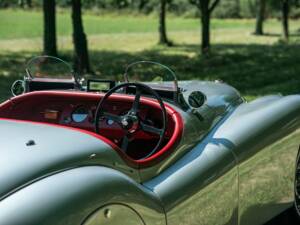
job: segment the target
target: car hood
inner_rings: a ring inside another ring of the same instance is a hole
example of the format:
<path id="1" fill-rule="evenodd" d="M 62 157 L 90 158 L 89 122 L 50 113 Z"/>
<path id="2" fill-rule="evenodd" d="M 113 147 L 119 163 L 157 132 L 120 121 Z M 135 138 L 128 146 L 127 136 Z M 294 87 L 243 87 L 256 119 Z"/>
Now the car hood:
<path id="1" fill-rule="evenodd" d="M 118 154 L 105 142 L 90 135 L 78 131 L 55 126 L 0 119 L 0 200 L 23 187 L 37 180 L 54 173 L 79 166 L 100 164 L 101 165 L 108 165 L 119 160 Z"/>

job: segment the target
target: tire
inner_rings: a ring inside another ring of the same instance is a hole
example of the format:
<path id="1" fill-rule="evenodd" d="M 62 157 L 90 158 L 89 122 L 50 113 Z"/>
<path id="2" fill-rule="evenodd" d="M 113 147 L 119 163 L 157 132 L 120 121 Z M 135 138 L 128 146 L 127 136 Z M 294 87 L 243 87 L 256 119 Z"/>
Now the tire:
<path id="1" fill-rule="evenodd" d="M 300 218 L 300 148 L 297 156 L 295 172 L 295 181 L 294 192 L 295 204 L 295 208 L 298 215 L 298 218 Z M 300 222 L 300 219 L 299 220 Z"/>

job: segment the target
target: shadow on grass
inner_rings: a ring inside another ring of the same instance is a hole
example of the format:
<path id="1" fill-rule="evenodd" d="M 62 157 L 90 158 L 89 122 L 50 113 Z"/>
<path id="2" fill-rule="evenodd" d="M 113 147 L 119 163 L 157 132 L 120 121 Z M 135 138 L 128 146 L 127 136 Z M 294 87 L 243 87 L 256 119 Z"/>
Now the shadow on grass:
<path id="1" fill-rule="evenodd" d="M 204 57 L 198 55 L 199 46 L 195 45 L 179 45 L 171 48 L 157 47 L 153 49 L 138 52 L 104 51 L 90 51 L 91 63 L 97 77 L 114 79 L 116 77 L 120 78 L 123 73 L 126 66 L 133 61 L 142 60 L 150 60 L 160 62 L 169 66 L 176 72 L 179 79 L 184 80 L 190 79 L 211 80 L 220 79 L 236 88 L 244 95 L 256 97 L 261 95 L 281 93 L 284 94 L 290 94 L 299 93 L 300 89 L 300 45 L 292 44 L 263 45 L 253 44 L 246 45 L 242 44 L 224 44 L 213 46 L 213 51 L 210 56 Z M 11 84 L 15 79 L 20 78 L 24 75 L 24 64 L 30 57 L 40 54 L 37 52 L 21 52 L 19 53 L 1 53 L 0 72 L 0 100 L 3 100 L 9 96 L 9 88 Z M 72 61 L 72 52 L 63 52 L 62 57 L 68 61 Z"/>
<path id="2" fill-rule="evenodd" d="M 124 71 L 125 65 L 136 60 L 154 60 L 170 66 L 181 80 L 191 79 L 212 80 L 220 79 L 240 90 L 242 94 L 255 96 L 278 93 L 287 94 L 299 93 L 300 89 L 300 45 L 276 45 L 272 46 L 264 45 L 214 45 L 212 54 L 208 57 L 202 57 L 197 54 L 199 47 L 196 45 L 182 45 L 173 48 L 177 50 L 174 50 L 158 49 L 131 54 L 124 52 L 93 52 L 93 59 L 103 63 L 98 64 L 94 60 L 93 64 L 96 71 L 102 71 L 106 76 L 120 74 Z"/>
<path id="3" fill-rule="evenodd" d="M 282 37 L 283 35 L 279 33 L 265 33 L 262 35 L 261 36 L 276 37 Z M 290 37 L 299 37 L 300 35 L 300 33 L 299 32 L 295 33 L 289 34 Z"/>

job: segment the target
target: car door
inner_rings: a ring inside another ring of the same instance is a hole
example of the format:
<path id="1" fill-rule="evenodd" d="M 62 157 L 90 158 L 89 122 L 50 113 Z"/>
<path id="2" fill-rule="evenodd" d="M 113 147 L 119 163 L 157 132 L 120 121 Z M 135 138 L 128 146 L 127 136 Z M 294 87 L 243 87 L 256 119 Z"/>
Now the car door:
<path id="1" fill-rule="evenodd" d="M 145 186 L 153 191 L 161 200 L 166 212 L 168 224 L 185 225 L 234 225 L 238 224 L 238 172 L 236 159 L 231 149 L 232 145 L 228 140 L 215 138 L 214 131 L 178 161 L 158 176 L 144 183 Z"/>
<path id="2" fill-rule="evenodd" d="M 263 224 L 272 218 L 293 205 L 294 197 L 294 177 L 296 156 L 299 148 L 300 132 L 299 130 L 284 137 L 277 139 L 271 144 L 264 147 L 257 145 L 249 150 L 250 155 L 246 156 L 241 156 L 241 162 L 239 166 L 240 180 L 239 178 L 240 202 L 239 214 L 240 225 L 250 225 Z M 267 140 L 260 140 L 263 142 Z"/>
<path id="3" fill-rule="evenodd" d="M 276 96 L 268 96 L 242 105 L 235 110 L 226 124 L 224 124 L 222 133 L 226 134 L 226 137 L 232 141 L 235 146 L 234 151 L 239 163 L 239 225 L 258 225 L 263 224 L 280 213 L 293 205 L 294 197 L 294 187 L 295 165 L 297 155 L 299 147 L 300 133 L 299 127 L 300 121 L 300 100 L 299 96 L 290 96 L 286 97 Z"/>

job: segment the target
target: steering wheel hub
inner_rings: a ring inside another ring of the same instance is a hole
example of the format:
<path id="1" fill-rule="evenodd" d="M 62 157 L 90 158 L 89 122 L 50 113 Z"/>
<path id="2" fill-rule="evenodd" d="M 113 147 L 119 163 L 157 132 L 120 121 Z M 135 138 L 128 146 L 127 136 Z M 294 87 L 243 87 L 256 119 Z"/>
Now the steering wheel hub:
<path id="1" fill-rule="evenodd" d="M 126 115 L 126 117 L 125 115 L 121 121 L 121 124 L 123 128 L 124 129 L 128 130 L 130 133 L 134 133 L 138 129 L 139 125 L 139 121 L 137 116 L 131 115 Z"/>

